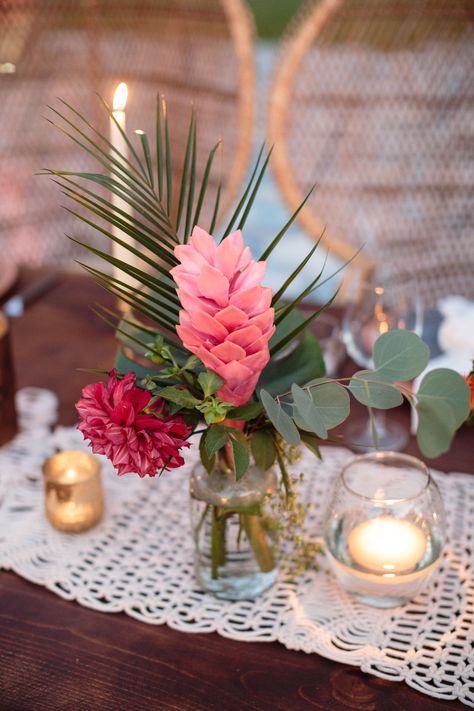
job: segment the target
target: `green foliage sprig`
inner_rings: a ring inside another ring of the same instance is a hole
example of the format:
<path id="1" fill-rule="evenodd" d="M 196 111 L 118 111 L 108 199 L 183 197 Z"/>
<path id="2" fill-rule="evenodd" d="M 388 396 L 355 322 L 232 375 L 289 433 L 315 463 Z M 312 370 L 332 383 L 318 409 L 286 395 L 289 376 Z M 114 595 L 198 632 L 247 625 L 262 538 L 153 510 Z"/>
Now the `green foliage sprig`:
<path id="1" fill-rule="evenodd" d="M 358 371 L 351 378 L 334 380 L 321 378 L 309 382 L 303 387 L 294 384 L 289 392 L 273 398 L 264 388 L 260 392 L 260 397 L 270 420 L 275 428 L 289 444 L 298 445 L 302 439 L 302 433 L 311 433 L 323 440 L 328 439 L 328 431 L 342 423 L 348 417 L 350 410 L 349 393 L 359 402 L 369 408 L 390 409 L 399 406 L 405 398 L 416 410 L 418 418 L 417 441 L 421 451 L 427 457 L 436 457 L 448 450 L 455 431 L 465 420 L 469 413 L 469 391 L 463 378 L 455 372 L 446 368 L 432 370 L 424 376 L 416 394 L 401 382 L 416 378 L 425 370 L 429 359 L 429 349 L 415 333 L 403 330 L 394 330 L 381 335 L 375 343 L 373 353 L 374 369 Z"/>

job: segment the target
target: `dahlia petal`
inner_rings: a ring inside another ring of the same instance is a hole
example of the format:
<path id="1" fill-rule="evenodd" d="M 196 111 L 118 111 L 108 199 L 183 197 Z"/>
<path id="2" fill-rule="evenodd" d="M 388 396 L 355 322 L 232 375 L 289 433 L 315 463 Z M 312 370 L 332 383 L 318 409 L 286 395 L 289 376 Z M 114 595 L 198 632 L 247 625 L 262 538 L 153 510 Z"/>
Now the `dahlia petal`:
<path id="1" fill-rule="evenodd" d="M 125 440 L 127 439 L 126 434 L 126 428 L 115 423 L 109 423 L 105 426 L 104 433 L 109 443 L 116 445 L 122 445 Z"/>
<path id="2" fill-rule="evenodd" d="M 121 400 L 114 408 L 111 413 L 111 419 L 114 423 L 126 426 L 132 425 L 135 419 L 135 411 L 133 406 L 131 402 L 126 400 Z"/>

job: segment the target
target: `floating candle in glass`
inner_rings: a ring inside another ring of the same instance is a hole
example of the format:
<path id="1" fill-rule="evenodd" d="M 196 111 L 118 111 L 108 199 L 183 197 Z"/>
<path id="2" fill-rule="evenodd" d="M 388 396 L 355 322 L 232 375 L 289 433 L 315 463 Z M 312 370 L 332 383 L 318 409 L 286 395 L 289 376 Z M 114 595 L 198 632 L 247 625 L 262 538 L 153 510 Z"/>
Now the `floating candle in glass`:
<path id="1" fill-rule="evenodd" d="M 420 528 L 405 520 L 399 520 L 391 516 L 385 515 L 359 523 L 348 535 L 347 542 L 349 553 L 355 563 L 364 568 L 373 572 L 385 573 L 389 572 L 398 573 L 413 569 L 423 557 L 426 547 L 426 538 Z"/>
<path id="2" fill-rule="evenodd" d="M 95 525 L 101 519 L 103 512 L 103 500 L 100 471 L 101 465 L 98 459 L 94 456 L 82 451 L 64 451 L 50 457 L 43 465 L 43 469 L 45 488 L 45 508 L 48 519 L 59 530 L 71 532 L 78 532 L 86 530 Z"/>
<path id="3" fill-rule="evenodd" d="M 393 452 L 382 452 L 356 457 L 343 471 L 336 484 L 331 503 L 326 516 L 325 532 L 326 550 L 330 564 L 342 587 L 362 602 L 379 607 L 391 607 L 407 601 L 416 595 L 426 584 L 439 562 L 444 542 L 444 510 L 438 489 L 425 465 L 414 457 Z"/>

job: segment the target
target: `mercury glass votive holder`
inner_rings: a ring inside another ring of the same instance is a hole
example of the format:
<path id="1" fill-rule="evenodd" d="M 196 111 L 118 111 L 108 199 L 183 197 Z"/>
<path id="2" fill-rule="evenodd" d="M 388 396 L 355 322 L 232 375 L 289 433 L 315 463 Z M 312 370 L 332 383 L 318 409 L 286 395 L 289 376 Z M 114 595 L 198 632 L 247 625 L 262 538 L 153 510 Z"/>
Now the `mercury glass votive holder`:
<path id="1" fill-rule="evenodd" d="M 103 513 L 103 498 L 101 480 L 101 464 L 97 457 L 85 452 L 68 450 L 54 455 L 46 460 L 43 467 L 45 494 L 45 510 L 48 519 L 54 527 L 62 531 L 71 532 L 79 532 L 87 530 L 99 522 Z"/>
<path id="2" fill-rule="evenodd" d="M 336 482 L 325 520 L 325 549 L 332 569 L 341 587 L 361 602 L 380 608 L 394 607 L 412 599 L 425 587 L 438 566 L 445 541 L 445 513 L 440 493 L 425 464 L 415 457 L 394 452 L 376 452 L 355 457 L 342 471 Z"/>

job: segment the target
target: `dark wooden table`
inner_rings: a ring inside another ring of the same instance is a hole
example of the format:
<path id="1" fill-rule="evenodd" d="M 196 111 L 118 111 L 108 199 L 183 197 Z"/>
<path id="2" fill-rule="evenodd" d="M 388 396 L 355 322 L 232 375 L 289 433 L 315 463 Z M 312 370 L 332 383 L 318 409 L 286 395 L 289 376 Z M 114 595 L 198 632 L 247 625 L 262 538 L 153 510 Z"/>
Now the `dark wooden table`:
<path id="1" fill-rule="evenodd" d="M 183 634 L 163 626 L 148 626 L 123 615 L 99 613 L 62 600 L 43 588 L 29 583 L 11 573 L 0 572 L 0 709 L 7 711 L 55 711 L 59 709 L 102 711 L 137 711 L 171 709 L 175 711 L 223 711 L 266 710 L 297 711 L 305 709 L 410 711 L 418 709 L 447 709 L 464 708 L 460 703 L 439 701 L 416 692 L 403 683 L 391 683 L 366 674 L 353 667 L 334 663 L 318 656 L 289 651 L 277 643 L 241 643 L 222 638 L 216 634 Z M 92 314 L 88 306 L 97 301 L 110 302 L 109 296 L 84 276 L 68 276 L 60 285 L 29 309 L 23 317 L 12 325 L 13 344 L 19 387 L 33 385 L 51 388 L 58 393 L 60 400 L 60 423 L 68 425 L 75 423 L 74 403 L 91 376 L 77 371 L 78 367 L 110 368 L 113 360 L 115 345 L 110 329 Z M 441 469 L 473 472 L 473 432 L 465 428 L 457 435 L 452 451 L 431 465 Z M 408 424 L 408 411 L 401 407 L 394 415 Z M 344 374 L 350 374 L 352 366 L 347 363 Z M 418 451 L 411 441 L 408 451 Z"/>

